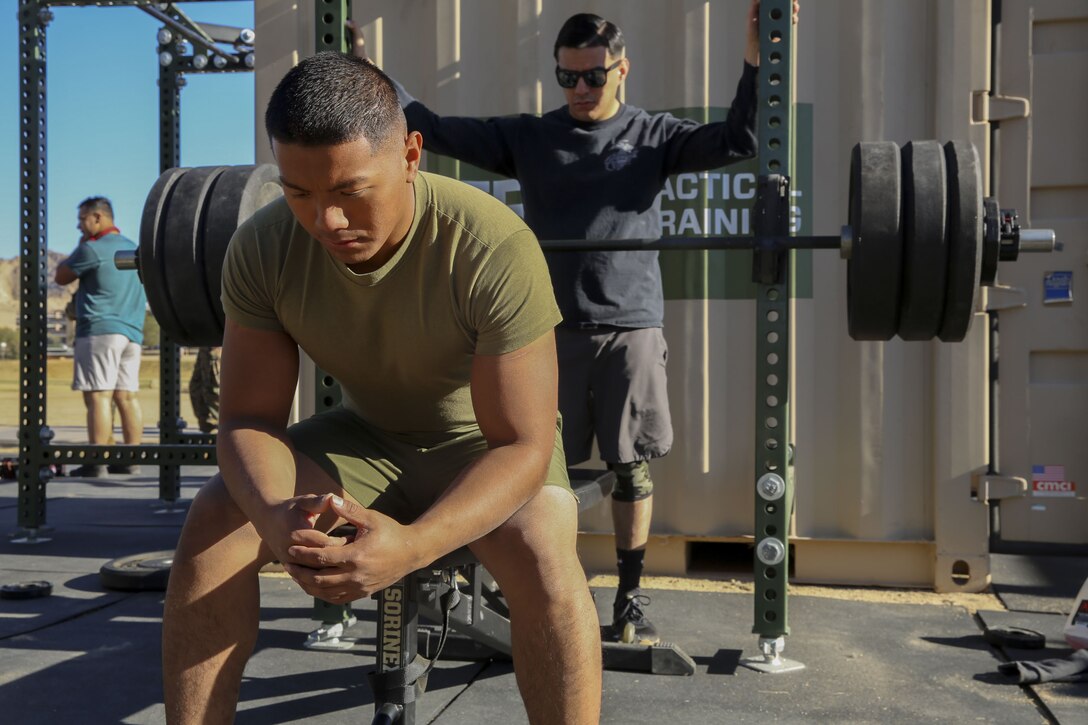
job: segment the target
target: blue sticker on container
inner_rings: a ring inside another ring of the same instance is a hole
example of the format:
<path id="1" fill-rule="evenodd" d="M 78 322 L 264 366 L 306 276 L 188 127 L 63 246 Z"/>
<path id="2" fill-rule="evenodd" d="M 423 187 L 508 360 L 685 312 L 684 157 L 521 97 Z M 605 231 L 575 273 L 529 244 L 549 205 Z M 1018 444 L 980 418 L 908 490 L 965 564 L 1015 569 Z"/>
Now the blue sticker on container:
<path id="1" fill-rule="evenodd" d="M 1044 304 L 1072 303 L 1073 299 L 1072 287 L 1073 271 L 1054 271 L 1044 273 Z"/>

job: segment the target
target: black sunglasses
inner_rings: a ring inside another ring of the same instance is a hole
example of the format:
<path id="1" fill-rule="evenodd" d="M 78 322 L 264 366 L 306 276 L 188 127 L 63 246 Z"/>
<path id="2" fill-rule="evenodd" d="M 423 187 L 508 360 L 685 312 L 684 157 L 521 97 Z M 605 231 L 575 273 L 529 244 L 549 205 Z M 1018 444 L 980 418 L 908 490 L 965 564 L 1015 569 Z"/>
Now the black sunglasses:
<path id="1" fill-rule="evenodd" d="M 599 88 L 604 86 L 607 80 L 607 74 L 620 65 L 622 58 L 607 68 L 598 67 L 583 71 L 577 71 L 565 69 L 556 66 L 555 71 L 557 82 L 563 88 L 576 88 L 579 78 L 584 79 L 588 87 Z"/>

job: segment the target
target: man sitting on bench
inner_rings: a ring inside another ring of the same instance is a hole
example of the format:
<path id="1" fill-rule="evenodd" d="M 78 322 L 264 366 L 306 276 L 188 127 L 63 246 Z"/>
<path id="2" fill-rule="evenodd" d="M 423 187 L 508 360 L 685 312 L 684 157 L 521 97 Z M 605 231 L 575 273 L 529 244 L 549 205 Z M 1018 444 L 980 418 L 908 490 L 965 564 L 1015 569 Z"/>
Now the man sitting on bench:
<path id="1" fill-rule="evenodd" d="M 532 231 L 500 201 L 459 182 L 417 171 L 423 138 L 408 131 L 392 84 L 378 68 L 351 56 L 322 52 L 289 71 L 271 96 L 265 118 L 286 196 L 261 210 L 235 233 L 223 268 L 223 299 L 227 320 L 221 362 L 220 473 L 203 486 L 192 503 L 175 556 L 165 605 L 163 655 L 166 710 L 169 722 L 231 722 L 246 662 L 256 642 L 259 604 L 258 569 L 277 559 L 305 592 L 335 604 L 366 597 L 466 543 L 500 585 L 510 608 L 515 676 L 533 723 L 596 723 L 601 690 L 599 621 L 576 552 L 576 501 L 570 491 L 557 423 L 557 376 L 553 328 L 560 319 L 543 257 Z M 286 427 L 299 369 L 297 346 L 343 385 L 345 406 Z M 353 540 L 326 534 L 345 521 L 358 527 Z"/>

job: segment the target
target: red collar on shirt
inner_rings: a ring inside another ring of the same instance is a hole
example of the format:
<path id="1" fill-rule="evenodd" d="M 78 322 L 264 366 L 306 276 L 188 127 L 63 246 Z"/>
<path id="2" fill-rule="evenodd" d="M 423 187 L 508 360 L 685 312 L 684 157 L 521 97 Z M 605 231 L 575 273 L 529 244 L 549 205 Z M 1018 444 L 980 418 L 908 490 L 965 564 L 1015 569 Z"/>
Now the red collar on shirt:
<path id="1" fill-rule="evenodd" d="M 120 230 L 116 226 L 112 226 L 88 238 L 88 241 L 95 241 L 103 237 L 113 233 L 120 234 Z"/>

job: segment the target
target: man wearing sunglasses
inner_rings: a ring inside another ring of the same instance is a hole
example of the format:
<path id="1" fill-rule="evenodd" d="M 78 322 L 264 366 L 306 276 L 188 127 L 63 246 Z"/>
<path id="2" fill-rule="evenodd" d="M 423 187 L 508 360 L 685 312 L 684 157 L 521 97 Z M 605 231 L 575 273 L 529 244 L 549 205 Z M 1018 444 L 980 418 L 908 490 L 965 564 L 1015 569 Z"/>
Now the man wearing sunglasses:
<path id="1" fill-rule="evenodd" d="M 568 103 L 539 117 L 527 114 L 487 119 L 436 115 L 394 81 L 411 130 L 421 133 L 429 150 L 520 181 L 525 220 L 540 239 L 628 239 L 661 237 L 660 193 L 669 175 L 715 169 L 756 154 L 756 78 L 759 59 L 758 0 L 752 0 L 748 13 L 745 61 L 735 98 L 724 122 L 702 124 L 663 113 L 653 114 L 620 100 L 619 90 L 632 67 L 620 28 L 596 15 L 584 13 L 571 16 L 560 29 L 554 46 L 555 76 Z M 611 629 L 616 640 L 654 644 L 660 638 L 642 609 L 650 601 L 639 589 L 652 512 L 652 484 L 647 461 L 668 454 L 673 437 L 666 387 L 662 284 L 657 251 L 584 252 L 550 253 L 547 261 L 564 322 L 555 330 L 560 374 L 559 406 L 563 421 L 563 441 L 569 466 L 589 459 L 595 437 L 601 457 L 618 476 L 612 503 L 619 576 Z M 363 35 L 349 22 L 355 54 L 366 59 Z M 798 3 L 794 0 L 792 21 L 797 22 Z"/>

